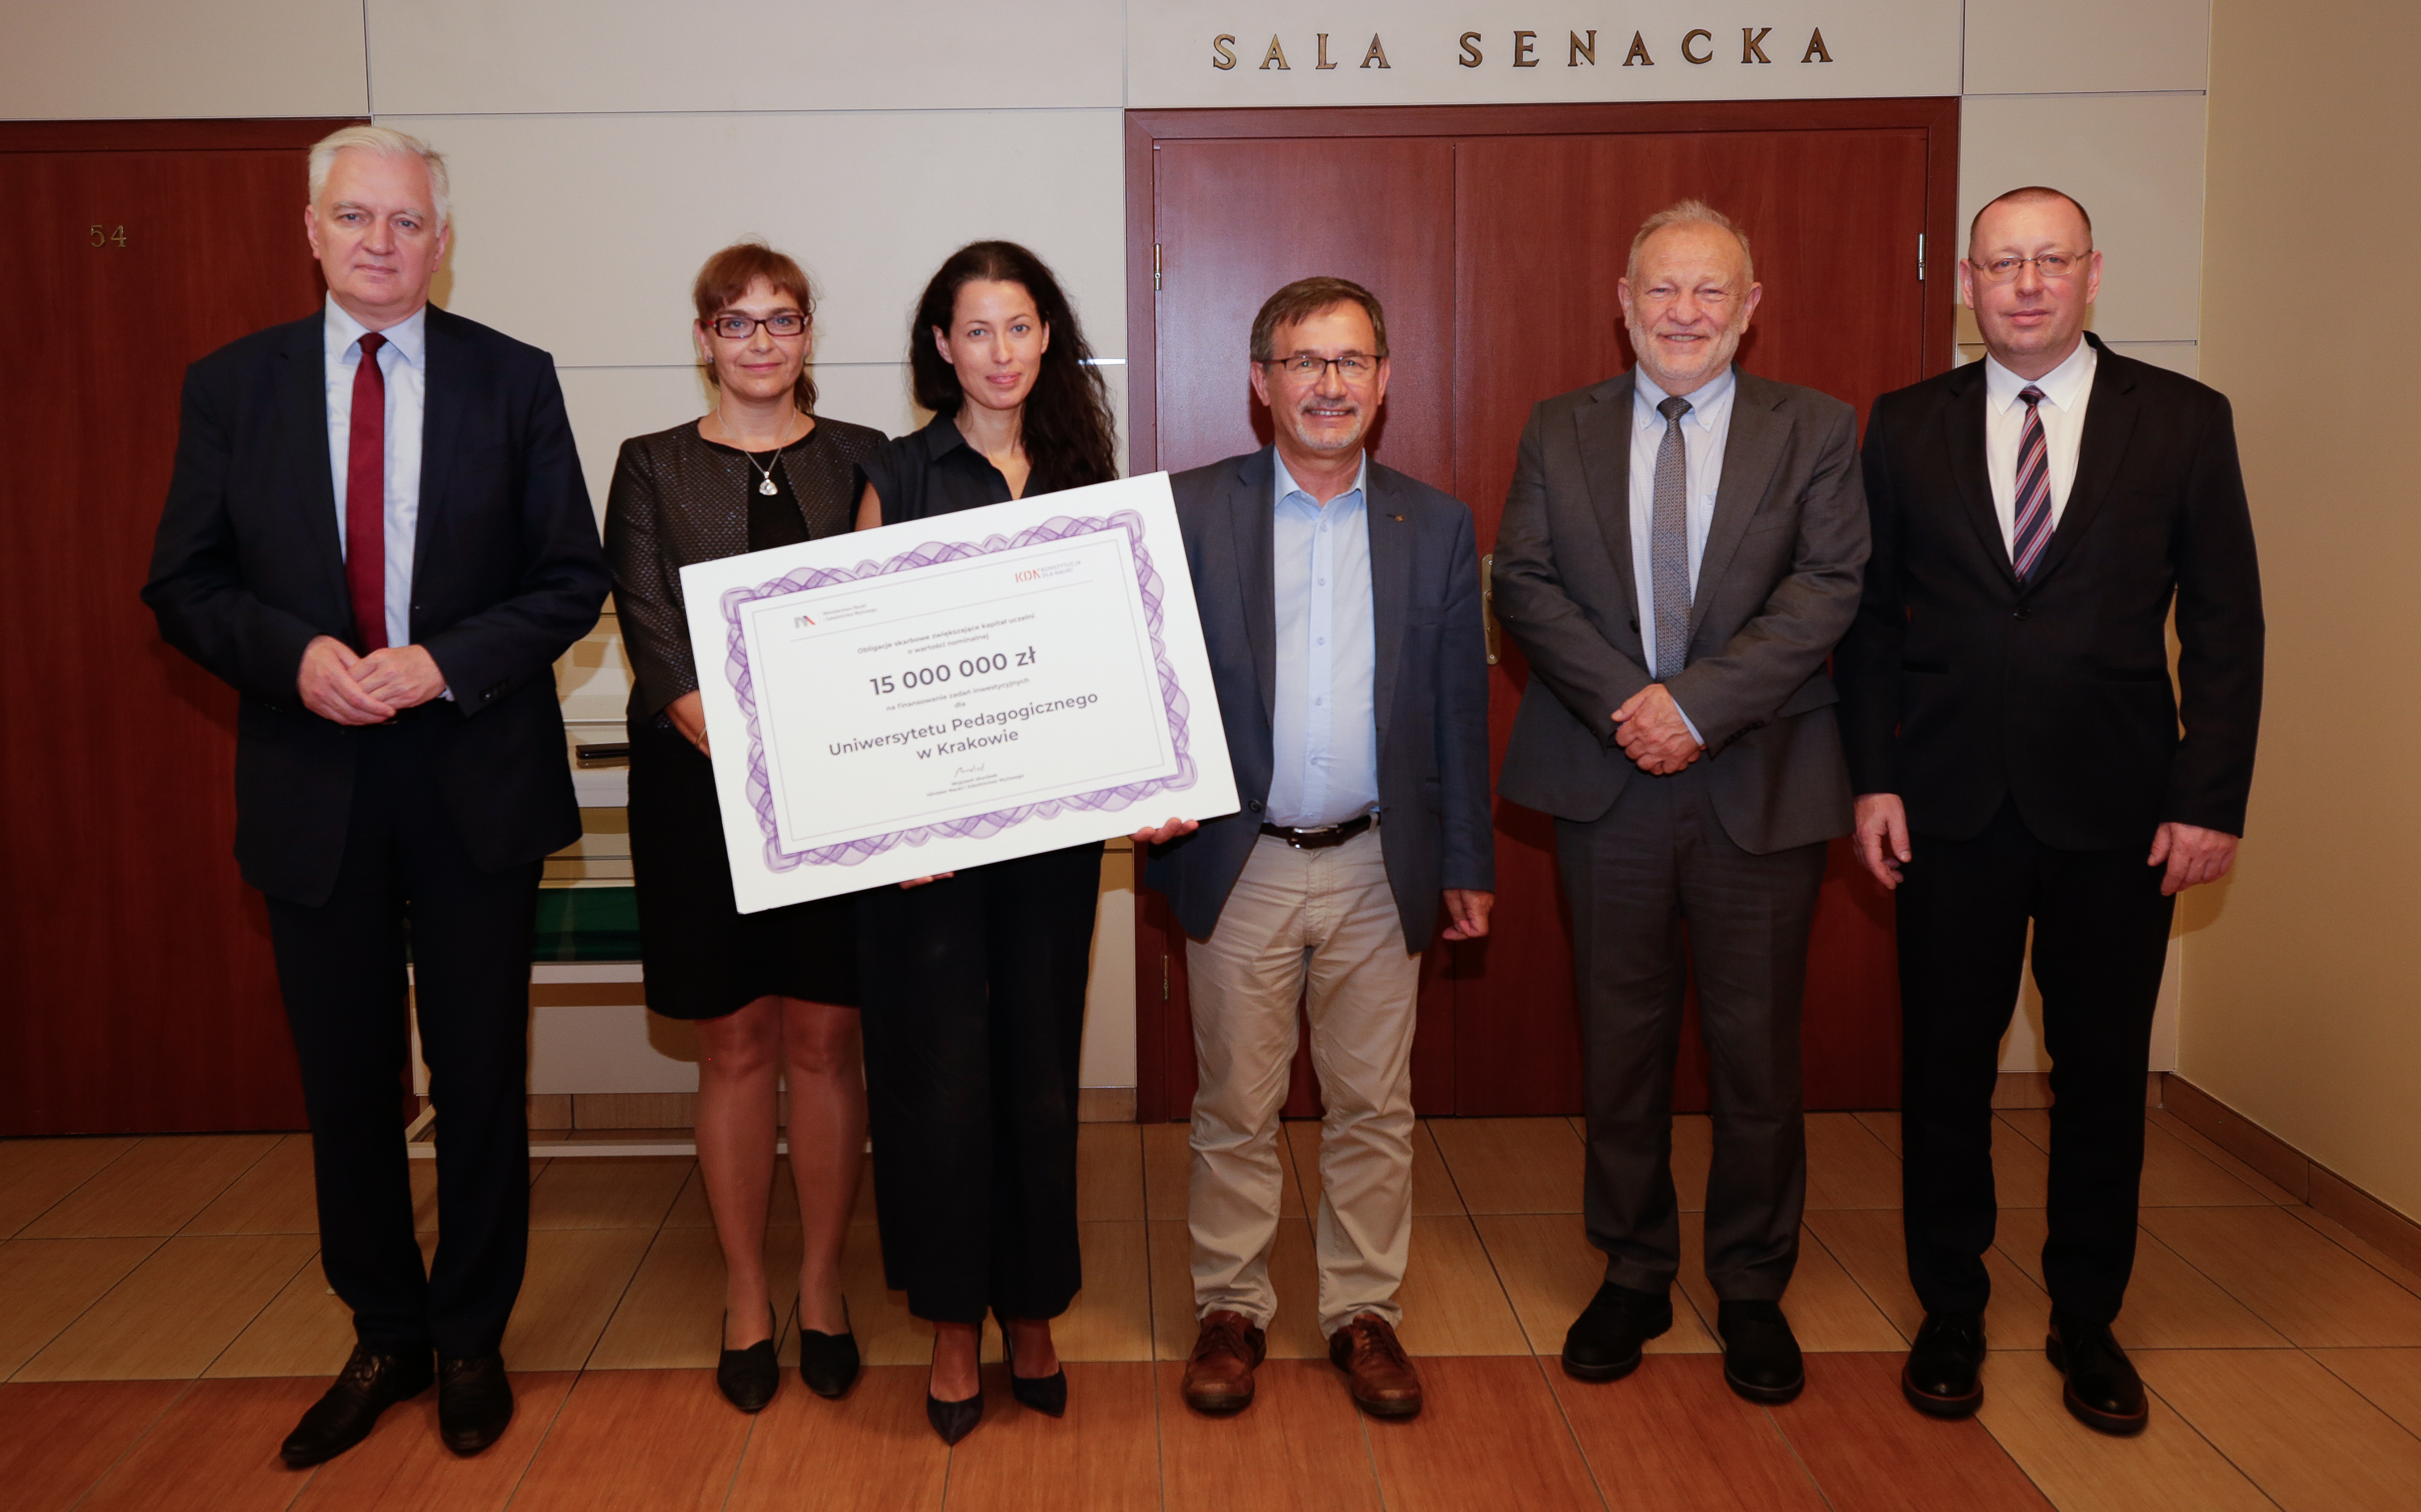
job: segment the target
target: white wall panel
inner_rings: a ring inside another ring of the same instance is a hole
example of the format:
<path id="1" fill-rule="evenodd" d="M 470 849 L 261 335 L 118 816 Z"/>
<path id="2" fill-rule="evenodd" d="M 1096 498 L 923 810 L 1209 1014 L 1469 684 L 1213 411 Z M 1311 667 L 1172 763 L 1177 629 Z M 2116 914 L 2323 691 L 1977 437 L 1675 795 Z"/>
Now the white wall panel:
<path id="1" fill-rule="evenodd" d="M 1965 89 L 1969 94 L 2204 90 L 2209 71 L 2210 0 L 2031 0 L 2023 5 L 1978 0 L 1966 9 Z"/>
<path id="2" fill-rule="evenodd" d="M 1619 8 L 1584 0 L 1550 0 L 1535 7 L 1476 6 L 1465 0 L 1348 0 L 1310 8 L 1289 0 L 1133 0 L 1129 12 L 1129 102 L 1135 107 L 1312 106 L 1645 100 L 1726 100 L 1958 94 L 1961 69 L 1961 0 L 1766 0 L 1750 10 L 1726 11 L 1695 0 L 1638 0 Z M 1573 52 L 1571 40 L 1595 31 L 1594 57 Z M 1810 41 L 1820 27 L 1829 62 L 1810 57 Z M 1625 64 L 1635 31 L 1648 61 Z M 1375 36 L 1384 51 L 1386 68 L 1367 56 Z M 1285 66 L 1268 54 L 1274 37 Z M 1320 66 L 1324 31 L 1328 67 Z"/>
<path id="3" fill-rule="evenodd" d="M 692 1024 L 648 1013 L 641 1004 L 534 1006 L 531 1012 L 529 1091 L 535 1094 L 575 1093 L 684 1093 L 697 1090 L 696 1064 L 701 1053 Z"/>
<path id="4" fill-rule="evenodd" d="M 1977 209 L 2008 188 L 2041 182 L 2075 195 L 2094 217 L 2096 245 L 2105 254 L 2105 268 L 2092 327 L 2105 341 L 2192 341 L 2199 335 L 2205 119 L 2204 97 L 2172 94 L 2002 96 L 1969 98 L 1962 104 L 1959 215 L 1962 248 L 1966 225 Z M 1975 339 L 1962 319 L 1961 341 Z"/>
<path id="5" fill-rule="evenodd" d="M 451 310 L 502 328 L 574 366 L 680 366 L 695 362 L 688 289 L 704 257 L 741 236 L 760 235 L 801 260 L 822 291 L 818 357 L 829 363 L 901 363 L 914 303 L 932 272 L 956 246 L 979 238 L 1008 238 L 1032 247 L 1058 274 L 1101 354 L 1124 356 L 1124 195 L 1121 114 L 1106 110 L 773 115 L 379 117 L 380 122 L 425 136 L 449 156 L 458 233 L 438 298 Z"/>
<path id="6" fill-rule="evenodd" d="M 2199 378 L 2199 345 L 2195 342 L 2114 342 L 2109 345 L 2113 351 L 2194 378 Z"/>
<path id="7" fill-rule="evenodd" d="M 369 110 L 360 0 L 216 0 L 209 5 L 142 0 L 84 0 L 79 5 L 12 3 L 0 25 L 0 118 L 86 119 L 360 116 Z"/>
<path id="8" fill-rule="evenodd" d="M 694 112 L 1101 106 L 1121 104 L 1121 0 L 1053 0 L 1043 5 L 1005 5 L 993 0 L 921 0 L 914 8 L 831 0 L 367 0 L 373 101 L 381 113 L 492 113 Z"/>

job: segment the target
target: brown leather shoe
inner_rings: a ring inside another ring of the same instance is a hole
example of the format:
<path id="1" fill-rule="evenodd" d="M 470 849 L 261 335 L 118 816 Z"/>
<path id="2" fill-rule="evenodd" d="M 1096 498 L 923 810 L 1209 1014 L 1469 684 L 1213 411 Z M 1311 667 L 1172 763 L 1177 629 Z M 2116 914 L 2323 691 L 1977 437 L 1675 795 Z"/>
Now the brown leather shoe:
<path id="1" fill-rule="evenodd" d="M 1242 1315 L 1228 1310 L 1215 1310 L 1202 1319 L 1200 1332 L 1185 1369 L 1182 1393 L 1189 1406 L 1207 1413 L 1236 1412 L 1252 1404 L 1255 1389 L 1253 1371 L 1265 1358 L 1265 1332 Z"/>
<path id="2" fill-rule="evenodd" d="M 1385 1418 L 1410 1417 L 1421 1411 L 1423 1392 L 1416 1373 L 1390 1324 L 1374 1313 L 1359 1314 L 1330 1337 L 1331 1362 L 1347 1372 L 1351 1397 L 1359 1409 L 1371 1415 Z"/>

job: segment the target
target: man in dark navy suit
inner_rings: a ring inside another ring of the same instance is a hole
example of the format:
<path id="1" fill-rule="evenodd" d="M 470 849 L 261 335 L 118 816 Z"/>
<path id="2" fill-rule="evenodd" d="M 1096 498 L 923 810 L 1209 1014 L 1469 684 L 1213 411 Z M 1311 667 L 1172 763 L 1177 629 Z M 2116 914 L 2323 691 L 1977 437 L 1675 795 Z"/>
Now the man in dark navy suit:
<path id="1" fill-rule="evenodd" d="M 2104 1433 L 2139 1432 L 2148 1419 L 2141 1382 L 2113 1334 L 2134 1256 L 2149 1037 L 2176 894 L 2226 874 L 2244 821 L 2259 714 L 2264 639 L 2257 556 L 2226 399 L 2193 380 L 2112 352 L 2084 330 L 2101 271 L 2089 217 L 2064 193 L 2035 186 L 2007 193 L 1978 211 L 1959 276 L 1989 351 L 1984 359 L 1878 399 L 1863 454 L 1874 548 L 1860 614 L 1836 657 L 1861 860 L 1897 899 L 1903 1030 L 1904 1226 L 1910 1278 L 1926 1312 L 1902 1380 L 1910 1404 L 1933 1416 L 1964 1417 L 1981 1405 L 1988 1251 L 1997 1220 L 1990 1148 L 1998 1049 L 2017 997 L 2030 925 L 2054 1094 L 2043 1281 L 2053 1302 L 2049 1346 L 2070 1413 Z M 2167 631 L 2172 615 L 2179 651 L 2172 688 Z"/>
<path id="2" fill-rule="evenodd" d="M 1276 1139 L 1306 989 L 1312 1048 L 1325 1106 L 1318 1234 L 1320 1324 L 1358 1407 L 1378 1416 L 1409 1416 L 1421 1409 L 1420 1380 L 1395 1334 L 1411 1228 L 1411 1059 L 1421 955 L 1445 913 L 1447 940 L 1484 936 L 1493 895 L 1485 655 L 1474 522 L 1460 502 L 1367 459 L 1362 443 L 1384 398 L 1389 370 L 1383 310 L 1367 288 L 1337 277 L 1290 283 L 1266 301 L 1252 328 L 1250 382 L 1273 422 L 1273 445 L 1177 475 L 1172 483 L 1242 810 L 1198 827 L 1172 824 L 1136 838 L 1156 843 L 1147 881 L 1166 895 L 1188 935 L 1187 965 L 1200 1076 L 1193 1115 L 1192 1270 L 1200 1333 L 1183 1379 L 1186 1400 L 1201 1411 L 1232 1411 L 1248 1405 L 1274 1299 L 1267 1273 L 1282 1195 Z"/>
<path id="3" fill-rule="evenodd" d="M 551 665 L 594 624 L 610 582 L 550 357 L 428 304 L 449 234 L 445 166 L 423 143 L 382 127 L 351 127 L 313 148 L 305 226 L 330 291 L 323 310 L 242 339 L 194 364 L 185 382 L 178 458 L 144 595 L 167 641 L 240 691 L 236 853 L 245 880 L 263 892 L 312 1129 L 324 1272 L 355 1317 L 357 1346 L 338 1380 L 282 1445 L 288 1465 L 318 1464 L 363 1440 L 385 1407 L 439 1384 L 441 1436 L 457 1454 L 476 1454 L 502 1433 L 513 1408 L 499 1348 L 523 1276 L 527 1244 L 526 1016 L 530 939 L 542 858 L 580 834 Z M 407 1052 L 407 937 L 421 1038 L 437 1112 L 441 1240 L 426 1273 L 416 1243 L 399 1097 Z"/>

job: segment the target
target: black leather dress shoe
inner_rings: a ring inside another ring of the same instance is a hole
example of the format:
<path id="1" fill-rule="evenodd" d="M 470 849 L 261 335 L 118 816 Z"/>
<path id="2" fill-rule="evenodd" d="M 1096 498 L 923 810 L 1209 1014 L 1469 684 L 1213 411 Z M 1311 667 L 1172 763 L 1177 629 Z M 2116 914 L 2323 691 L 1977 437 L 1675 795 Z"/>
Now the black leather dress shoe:
<path id="1" fill-rule="evenodd" d="M 1716 1330 L 1724 1348 L 1726 1382 L 1739 1396 L 1760 1403 L 1778 1404 L 1794 1400 L 1804 1387 L 1804 1363 L 1797 1342 L 1778 1302 L 1767 1301 L 1720 1301 Z"/>
<path id="2" fill-rule="evenodd" d="M 2099 1432 L 2127 1437 L 2143 1431 L 2148 1418 L 2141 1380 L 2105 1324 L 2082 1323 L 2054 1314 L 2045 1348 L 2049 1361 L 2066 1376 L 2062 1401 L 2071 1415 Z"/>
<path id="3" fill-rule="evenodd" d="M 298 1469 L 318 1465 L 341 1454 L 366 1439 L 385 1408 L 422 1394 L 434 1380 L 430 1354 L 426 1349 L 403 1354 L 381 1354 L 357 1344 L 335 1383 L 305 1414 L 281 1446 L 280 1456 L 287 1467 Z"/>
<path id="4" fill-rule="evenodd" d="M 1970 1417 L 1980 1409 L 1983 1395 L 1979 1373 L 1987 1352 L 1981 1313 L 1929 1313 L 1923 1320 L 1903 1369 L 1901 1383 L 1905 1399 L 1919 1411 L 1937 1418 L 1953 1419 Z"/>
<path id="5" fill-rule="evenodd" d="M 1560 1360 L 1567 1374 L 1583 1381 L 1611 1381 L 1632 1373 L 1641 1362 L 1644 1343 L 1669 1331 L 1673 1322 L 1668 1294 L 1650 1293 L 1609 1282 L 1602 1283 L 1588 1305 L 1568 1331 Z"/>
<path id="6" fill-rule="evenodd" d="M 513 1415 L 514 1398 L 500 1352 L 493 1351 L 463 1358 L 441 1358 L 438 1366 L 440 1432 L 445 1446 L 458 1456 L 471 1457 L 490 1446 L 502 1435 Z"/>

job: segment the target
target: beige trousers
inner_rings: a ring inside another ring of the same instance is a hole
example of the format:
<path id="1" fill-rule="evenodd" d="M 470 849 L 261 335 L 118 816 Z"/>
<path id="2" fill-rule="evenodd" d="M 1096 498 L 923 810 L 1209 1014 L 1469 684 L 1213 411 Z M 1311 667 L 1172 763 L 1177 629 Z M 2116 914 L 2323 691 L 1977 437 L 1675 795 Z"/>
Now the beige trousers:
<path id="1" fill-rule="evenodd" d="M 1187 961 L 1199 1082 L 1193 1111 L 1189 1216 L 1196 1313 L 1231 1309 L 1265 1327 L 1276 1308 L 1268 1272 L 1283 1192 L 1277 1137 L 1298 1037 L 1296 1005 L 1307 982 L 1311 1052 L 1325 1108 L 1320 1150 L 1321 1198 L 1317 1227 L 1320 1327 L 1329 1334 L 1365 1310 L 1395 1322 L 1410 1241 L 1413 1111 L 1409 1078 L 1421 958 L 1408 951 L 1375 828 L 1335 848 L 1300 850 L 1271 835 L 1259 837 L 1210 939 L 1187 943 Z"/>

